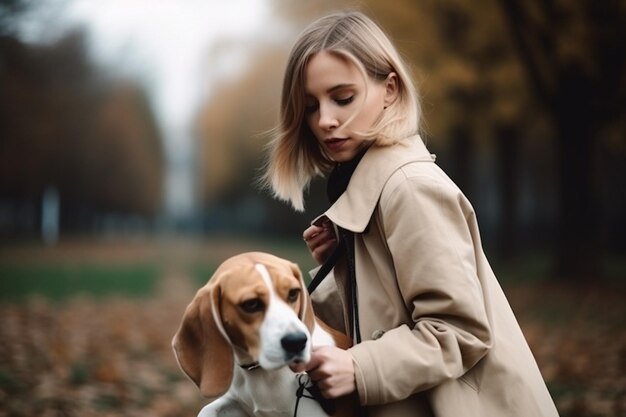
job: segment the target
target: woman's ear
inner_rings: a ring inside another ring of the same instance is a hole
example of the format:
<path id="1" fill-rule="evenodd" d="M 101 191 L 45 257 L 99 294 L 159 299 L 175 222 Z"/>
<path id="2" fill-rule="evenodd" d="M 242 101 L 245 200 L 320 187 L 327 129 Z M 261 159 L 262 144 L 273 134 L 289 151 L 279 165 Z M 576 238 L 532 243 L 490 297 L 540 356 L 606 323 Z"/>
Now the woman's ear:
<path id="1" fill-rule="evenodd" d="M 399 93 L 398 78 L 397 74 L 395 72 L 391 72 L 384 81 L 385 85 L 385 91 L 384 104 L 385 108 L 386 108 L 395 102 L 398 97 Z"/>

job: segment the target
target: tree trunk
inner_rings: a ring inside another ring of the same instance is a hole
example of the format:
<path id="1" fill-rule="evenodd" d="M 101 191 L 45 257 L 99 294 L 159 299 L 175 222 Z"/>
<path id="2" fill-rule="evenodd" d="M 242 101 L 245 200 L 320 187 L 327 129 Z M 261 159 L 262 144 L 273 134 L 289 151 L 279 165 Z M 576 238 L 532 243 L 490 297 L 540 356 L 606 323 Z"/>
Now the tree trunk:
<path id="1" fill-rule="evenodd" d="M 581 281 L 598 279 L 600 272 L 599 252 L 596 233 L 597 213 L 593 189 L 593 139 L 597 129 L 594 123 L 592 103 L 593 95 L 593 85 L 578 67 L 569 67 L 562 73 L 560 87 L 556 96 L 554 113 L 557 132 L 557 144 L 559 166 L 558 231 L 555 265 L 555 274 L 561 279 Z"/>
<path id="2" fill-rule="evenodd" d="M 516 249 L 517 235 L 516 231 L 517 221 L 516 211 L 518 198 L 518 160 L 516 156 L 518 152 L 520 130 L 515 126 L 509 124 L 498 126 L 496 134 L 497 170 L 497 179 L 499 188 L 500 202 L 500 214 L 499 223 L 497 227 L 497 256 L 504 260 L 510 259 L 515 253 Z"/>
<path id="3" fill-rule="evenodd" d="M 473 151 L 471 142 L 471 138 L 469 134 L 469 128 L 462 126 L 456 126 L 452 131 L 452 166 L 450 171 L 450 175 L 459 188 L 472 200 L 471 162 L 473 159 Z"/>

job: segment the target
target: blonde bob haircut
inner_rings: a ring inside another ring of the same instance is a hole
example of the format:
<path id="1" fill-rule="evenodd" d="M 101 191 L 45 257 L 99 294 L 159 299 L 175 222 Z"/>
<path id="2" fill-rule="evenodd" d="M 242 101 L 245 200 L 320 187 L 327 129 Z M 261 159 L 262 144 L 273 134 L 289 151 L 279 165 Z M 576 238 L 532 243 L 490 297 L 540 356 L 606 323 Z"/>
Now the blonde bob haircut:
<path id="1" fill-rule="evenodd" d="M 388 146 L 418 133 L 420 110 L 416 91 L 405 65 L 396 49 L 385 34 L 371 19 L 359 12 L 341 12 L 324 17 L 312 23 L 299 36 L 289 55 L 283 83 L 278 126 L 271 133 L 272 137 L 268 149 L 268 157 L 262 181 L 273 193 L 276 198 L 290 202 L 294 209 L 304 211 L 304 192 L 313 177 L 327 175 L 334 163 L 324 152 L 305 120 L 305 72 L 307 64 L 312 56 L 322 51 L 335 54 L 351 61 L 360 71 L 362 76 L 383 82 L 393 71 L 397 76 L 398 92 L 396 100 L 388 106 L 369 131 L 358 133 L 366 140 L 377 146 Z"/>

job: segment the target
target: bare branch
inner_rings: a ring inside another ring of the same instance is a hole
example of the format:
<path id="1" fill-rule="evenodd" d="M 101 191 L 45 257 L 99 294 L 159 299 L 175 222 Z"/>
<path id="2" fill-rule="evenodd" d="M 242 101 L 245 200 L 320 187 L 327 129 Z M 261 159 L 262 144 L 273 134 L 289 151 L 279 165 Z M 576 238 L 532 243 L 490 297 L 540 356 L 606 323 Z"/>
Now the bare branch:
<path id="1" fill-rule="evenodd" d="M 531 26 L 530 20 L 517 0 L 499 0 L 510 29 L 513 41 L 519 52 L 524 67 L 528 74 L 532 86 L 538 98 L 545 103 L 550 104 L 552 95 L 550 92 L 550 83 L 547 76 L 550 72 L 549 69 L 544 67 L 542 72 L 542 63 L 549 62 L 549 58 L 545 56 L 545 52 L 539 51 L 539 44 L 533 48 L 533 43 L 529 38 L 532 34 L 539 35 L 540 28 Z M 537 39 L 535 43 L 539 43 Z"/>

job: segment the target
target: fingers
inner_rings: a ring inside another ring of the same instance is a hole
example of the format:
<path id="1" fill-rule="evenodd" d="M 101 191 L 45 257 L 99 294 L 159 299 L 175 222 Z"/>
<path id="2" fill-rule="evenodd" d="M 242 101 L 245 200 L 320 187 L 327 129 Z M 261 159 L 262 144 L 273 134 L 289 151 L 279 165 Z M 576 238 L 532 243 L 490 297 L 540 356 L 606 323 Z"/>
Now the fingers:
<path id="1" fill-rule="evenodd" d="M 315 357 L 312 355 L 310 360 L 306 363 L 302 363 L 292 364 L 289 365 L 290 369 L 295 373 L 308 372 L 313 369 L 318 367 L 319 366 L 321 362 L 319 357 Z"/>
<path id="2" fill-rule="evenodd" d="M 330 255 L 337 242 L 334 236 L 324 242 L 319 244 L 319 245 L 310 251 L 313 257 L 318 264 L 323 264 Z"/>
<path id="3" fill-rule="evenodd" d="M 290 364 L 289 367 L 292 372 L 297 373 L 301 373 L 306 371 L 306 364 L 302 363 L 297 363 L 299 364 Z"/>
<path id="4" fill-rule="evenodd" d="M 331 222 L 326 222 L 321 225 L 312 225 L 303 232 L 303 238 L 306 242 L 307 246 L 313 257 L 320 264 L 324 262 L 334 247 L 336 246 L 337 242 Z"/>
<path id="5" fill-rule="evenodd" d="M 356 386 L 354 368 L 351 355 L 347 351 L 334 347 L 328 346 L 324 346 L 313 349 L 311 360 L 307 365 L 308 370 L 311 380 L 315 382 L 325 398 L 335 398 L 355 392 Z"/>
<path id="6" fill-rule="evenodd" d="M 313 225 L 309 227 L 303 232 L 303 240 L 308 244 L 322 232 L 326 229 L 323 226 Z"/>

